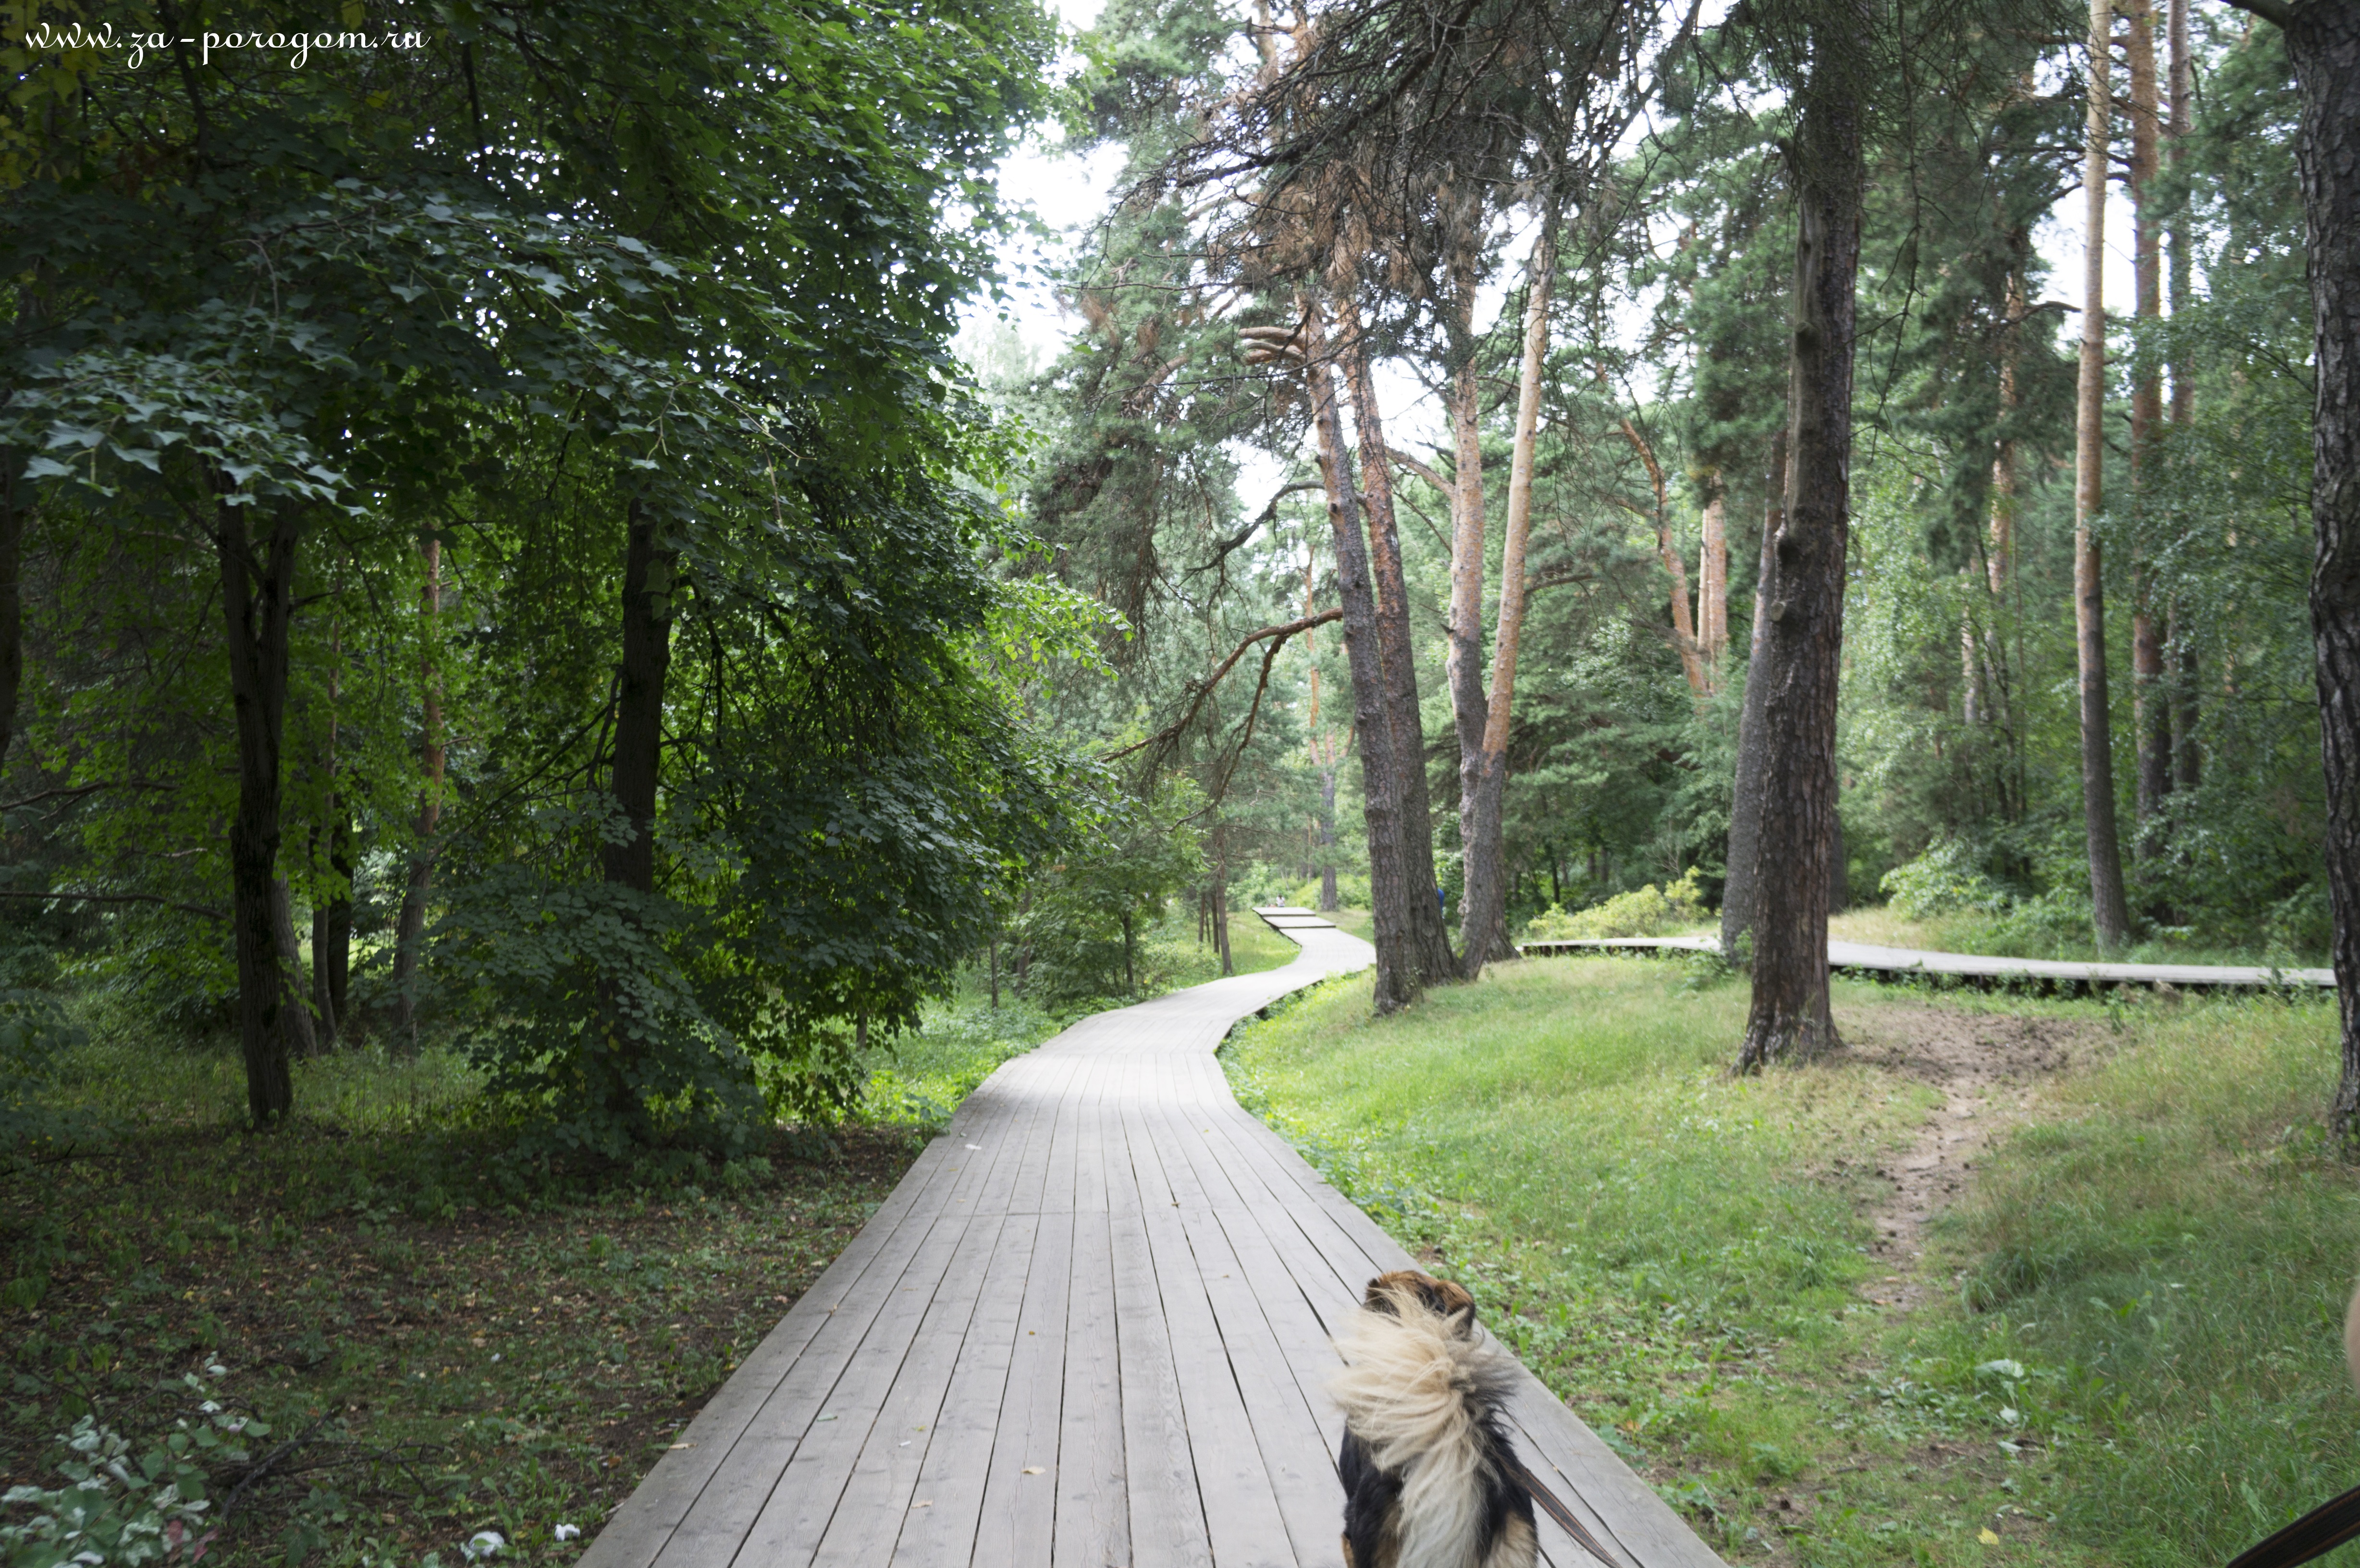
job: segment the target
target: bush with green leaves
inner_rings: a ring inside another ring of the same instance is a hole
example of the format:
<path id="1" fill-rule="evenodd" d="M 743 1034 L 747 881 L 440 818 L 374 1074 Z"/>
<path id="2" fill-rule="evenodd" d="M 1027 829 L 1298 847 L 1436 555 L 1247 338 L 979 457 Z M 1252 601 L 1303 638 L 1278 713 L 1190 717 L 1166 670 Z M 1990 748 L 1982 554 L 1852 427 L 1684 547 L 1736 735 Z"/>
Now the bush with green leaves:
<path id="1" fill-rule="evenodd" d="M 1701 922 L 1708 918 L 1698 884 L 1699 871 L 1692 866 L 1677 881 L 1661 889 L 1652 884 L 1613 897 L 1590 908 L 1569 914 L 1556 904 L 1528 923 L 1526 939 L 1539 941 L 1624 938 L 1664 935 Z"/>
<path id="2" fill-rule="evenodd" d="M 1194 822 L 1203 797 L 1192 780 L 1182 778 L 1166 780 L 1149 800 L 1115 793 L 1100 800 L 1090 835 L 1037 877 L 1030 904 L 1015 922 L 1015 934 L 1025 958 L 1027 995 L 1046 1004 L 1131 994 L 1138 989 L 1138 947 L 1142 930 L 1161 915 L 1168 900 L 1203 869 L 1200 836 Z"/>
<path id="3" fill-rule="evenodd" d="M 89 1131 L 83 1120 L 58 1110 L 49 1100 L 60 1056 L 82 1040 L 82 1031 L 67 1020 L 54 997 L 35 990 L 0 990 L 0 1160 L 83 1137 Z"/>
<path id="4" fill-rule="evenodd" d="M 10 1568 L 119 1568 L 180 1558 L 193 1561 L 209 1540 L 207 1475 L 209 1467 L 245 1466 L 252 1460 L 244 1440 L 268 1435 L 268 1427 L 257 1421 L 230 1414 L 213 1399 L 208 1379 L 192 1373 L 182 1377 L 183 1391 L 197 1401 L 194 1410 L 143 1445 L 87 1414 L 57 1440 L 63 1453 L 56 1467 L 68 1484 L 60 1487 L 17 1485 L 0 1497 L 0 1559 Z M 222 1368 L 209 1366 L 206 1377 L 218 1377 Z"/>
<path id="5" fill-rule="evenodd" d="M 1885 874 L 1879 888 L 1890 896 L 1892 909 L 1909 920 L 1927 920 L 1939 915 L 1969 911 L 1990 914 L 2001 913 L 2011 902 L 2007 890 L 1986 877 L 1977 848 L 1961 839 L 1949 836 L 1937 841 L 1923 855 Z"/>

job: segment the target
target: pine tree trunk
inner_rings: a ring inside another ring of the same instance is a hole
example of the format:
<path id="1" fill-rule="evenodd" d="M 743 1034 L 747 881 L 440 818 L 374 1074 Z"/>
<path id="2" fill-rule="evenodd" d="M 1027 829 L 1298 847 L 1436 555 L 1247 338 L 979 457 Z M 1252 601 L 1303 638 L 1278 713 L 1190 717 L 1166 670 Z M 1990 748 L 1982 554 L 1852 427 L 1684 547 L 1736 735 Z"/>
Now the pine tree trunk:
<path id="1" fill-rule="evenodd" d="M 2134 556 L 2132 649 L 2134 724 L 2137 753 L 2136 853 L 2142 860 L 2157 853 L 2159 835 L 2155 828 L 2172 784 L 2172 741 L 2161 626 L 2149 573 L 2139 550 Z M 2161 312 L 2161 222 L 2155 185 L 2160 123 L 2150 0 L 2127 0 L 2131 142 L 2130 188 L 2135 209 L 2135 312 L 2143 322 L 2159 320 Z M 2135 498 L 2142 500 L 2153 477 L 2163 413 L 2161 381 L 2153 370 L 2144 370 L 2134 383 L 2131 413 L 2131 481 Z"/>
<path id="2" fill-rule="evenodd" d="M 2096 939 L 2102 950 L 2117 948 L 2126 940 L 2128 928 L 2115 810 L 2101 550 L 2089 523 L 2103 507 L 2103 407 L 2106 346 L 2103 299 L 2104 205 L 2109 170 L 2112 0 L 2092 0 L 2088 68 L 2090 79 L 2085 138 L 2085 289 L 2077 414 L 2074 574 L 2080 705 L 2081 755 L 2085 830 Z"/>
<path id="3" fill-rule="evenodd" d="M 279 1124 L 292 1109 L 285 975 L 280 965 L 274 899 L 281 832 L 281 766 L 289 665 L 289 637 L 299 525 L 290 511 L 273 513 L 261 539 L 250 537 L 247 519 L 262 508 L 218 506 L 214 539 L 220 567 L 238 751 L 238 804 L 229 831 L 234 942 L 239 982 L 238 1016 L 250 1114 L 257 1129 Z"/>
<path id="4" fill-rule="evenodd" d="M 1318 908 L 1321 912 L 1335 912 L 1341 907 L 1337 873 L 1331 850 L 1336 843 L 1336 807 L 1337 776 L 1335 768 L 1331 765 L 1321 768 L 1318 775 L 1321 788 L 1322 811 L 1320 825 L 1320 845 L 1325 853 L 1319 869 L 1320 887 Z"/>
<path id="5" fill-rule="evenodd" d="M 1314 310 L 1306 314 L 1306 383 L 1336 551 L 1336 572 L 1347 656 L 1353 688 L 1354 734 L 1360 758 L 1375 954 L 1374 1007 L 1381 1016 L 1414 1003 L 1422 989 L 1408 922 L 1412 900 L 1404 880 L 1399 794 L 1400 774 L 1394 760 L 1384 675 L 1379 651 L 1376 605 L 1370 581 L 1350 453 L 1345 446 L 1318 315 Z M 1417 901 L 1426 901 L 1428 892 L 1421 887 Z"/>
<path id="6" fill-rule="evenodd" d="M 423 545 L 425 577 L 421 601 L 429 651 L 421 660 L 421 768 L 426 782 L 419 799 L 415 842 L 410 855 L 404 897 L 398 915 L 392 977 L 395 1049 L 409 1051 L 416 1049 L 416 971 L 421 956 L 426 909 L 430 893 L 444 768 L 439 678 L 432 653 L 441 605 L 440 540 L 430 535 Z"/>
<path id="7" fill-rule="evenodd" d="M 1487 531 L 1480 436 L 1480 385 L 1470 341 L 1467 358 L 1453 379 L 1451 400 L 1455 458 L 1451 583 L 1448 633 L 1448 676 L 1459 754 L 1459 831 L 1464 871 L 1460 944 L 1463 971 L 1471 979 L 1491 953 L 1467 918 L 1483 896 L 1478 883 L 1491 872 L 1480 866 L 1486 829 L 1483 811 L 1484 742 L 1488 707 L 1481 650 L 1483 587 Z"/>
<path id="8" fill-rule="evenodd" d="M 1834 744 L 1847 552 L 1856 278 L 1860 256 L 1864 166 L 1856 40 L 1830 18 L 1813 23 L 1809 71 L 1790 161 L 1799 218 L 1790 371 L 1789 470 L 1786 517 L 1771 552 L 1769 625 L 1755 679 L 1765 685 L 1760 819 L 1756 832 L 1752 1004 L 1737 1068 L 1746 1072 L 1777 1061 L 1808 1059 L 1838 1043 L 1830 1010 L 1827 940 L 1837 808 Z"/>
<path id="9" fill-rule="evenodd" d="M 1473 980 L 1487 962 L 1517 956 L 1504 922 L 1507 882 L 1503 838 L 1504 795 L 1519 647 L 1525 600 L 1525 556 L 1530 529 L 1539 402 L 1548 340 L 1548 306 L 1556 257 L 1554 217 L 1545 219 L 1530 259 L 1516 420 L 1513 433 L 1491 677 L 1472 788 L 1471 830 L 1462 840 L 1465 869 L 1461 939 L 1465 976 Z"/>
<path id="10" fill-rule="evenodd" d="M 2167 639 L 2174 652 L 2176 668 L 2172 701 L 2176 789 L 2191 791 L 2201 785 L 2202 763 L 2197 735 L 2201 709 L 2199 663 L 2191 628 L 2182 628 L 2176 604 L 2169 612 Z M 2169 40 L 2168 144 L 2173 167 L 2179 166 L 2191 125 L 2192 66 L 2190 35 L 2190 0 L 2168 0 L 2168 27 Z M 2192 299 L 2192 267 L 2185 195 L 2174 204 L 2168 233 L 2170 310 L 2175 317 L 2189 308 Z M 2184 357 L 2171 361 L 2170 425 L 2184 436 L 2193 420 L 2194 376 Z"/>
<path id="11" fill-rule="evenodd" d="M 1703 475 L 1707 495 L 1702 511 L 1697 616 L 1701 656 L 1709 692 L 1719 693 L 1725 673 L 1729 555 L 1726 528 L 1726 493 L 1717 467 Z"/>
<path id="12" fill-rule="evenodd" d="M 1450 983 L 1459 978 L 1437 891 L 1422 715 L 1418 696 L 1405 582 L 1391 490 L 1391 462 L 1355 306 L 1348 295 L 1338 299 L 1338 361 L 1349 386 L 1361 451 L 1360 482 L 1366 500 L 1369 561 L 1398 791 L 1404 881 L 1410 893 L 1407 924 L 1410 960 L 1415 964 L 1421 986 Z"/>
<path id="13" fill-rule="evenodd" d="M 1771 436 L 1765 506 L 1749 647 L 1746 683 L 1741 706 L 1737 750 L 1732 779 L 1732 813 L 1721 915 L 1721 953 L 1732 964 L 1740 962 L 1742 939 L 1753 925 L 1755 863 L 1762 808 L 1761 790 L 1767 681 L 1763 677 L 1775 539 L 1784 524 L 1786 481 L 1786 432 L 1782 427 Z"/>
<path id="14" fill-rule="evenodd" d="M 2284 32 L 2300 93 L 2299 167 L 2307 222 L 2307 258 L 2314 313 L 2315 368 L 2313 510 L 2316 547 L 2310 591 L 2327 790 L 2326 867 L 2334 921 L 2334 961 L 2342 1018 L 2342 1073 L 2330 1115 L 2330 1135 L 2347 1150 L 2360 1155 L 2360 5 L 2352 0 L 2312 0 L 2285 8 Z"/>
<path id="15" fill-rule="evenodd" d="M 1620 423 L 1621 433 L 1640 458 L 1650 478 L 1658 558 L 1670 581 L 1669 612 L 1672 624 L 1672 639 L 1691 692 L 1699 698 L 1710 692 L 1695 626 L 1691 617 L 1685 562 L 1672 535 L 1666 477 L 1655 452 L 1633 421 L 1625 417 Z"/>

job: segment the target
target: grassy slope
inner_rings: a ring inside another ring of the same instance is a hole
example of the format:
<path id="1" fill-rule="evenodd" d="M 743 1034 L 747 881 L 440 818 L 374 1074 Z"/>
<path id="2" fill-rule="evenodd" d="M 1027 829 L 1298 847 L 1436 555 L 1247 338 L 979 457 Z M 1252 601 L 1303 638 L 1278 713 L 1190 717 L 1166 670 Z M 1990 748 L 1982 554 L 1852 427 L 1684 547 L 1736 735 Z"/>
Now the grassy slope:
<path id="1" fill-rule="evenodd" d="M 1645 1469 L 1732 1562 L 1830 1563 L 2213 1563 L 2350 1482 L 2360 1451 L 2335 1338 L 2360 1230 L 2352 1175 L 2318 1160 L 2313 1123 L 2333 1081 L 2333 1008 L 2264 1001 L 2137 1007 L 1918 997 L 1842 984 L 1837 1009 L 2001 1008 L 2079 1031 L 2074 1069 L 2036 1089 L 2027 1124 L 1997 1143 L 1969 1197 L 1939 1223 L 1919 1268 L 1928 1300 L 1907 1315 L 1877 1306 L 1863 1206 L 1886 1190 L 1876 1166 L 1915 1138 L 1933 1091 L 1857 1059 L 1737 1082 L 1721 1075 L 1744 1007 L 1742 985 L 1687 989 L 1669 964 L 1605 960 L 1519 965 L 1384 1022 L 1368 1018 L 1365 981 L 1340 982 L 1235 1040 L 1225 1056 L 1240 1091 L 1408 1245 L 1478 1289 L 1491 1322 L 1593 1425 Z"/>

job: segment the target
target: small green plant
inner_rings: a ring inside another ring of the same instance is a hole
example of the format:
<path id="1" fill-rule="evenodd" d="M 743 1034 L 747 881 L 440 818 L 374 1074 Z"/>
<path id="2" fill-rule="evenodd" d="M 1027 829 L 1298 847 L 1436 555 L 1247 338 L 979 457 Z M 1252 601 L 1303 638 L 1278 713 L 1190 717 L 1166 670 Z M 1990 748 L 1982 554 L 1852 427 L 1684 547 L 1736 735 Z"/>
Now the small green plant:
<path id="1" fill-rule="evenodd" d="M 1693 866 L 1680 879 L 1661 889 L 1653 885 L 1616 896 L 1590 908 L 1570 914 L 1555 905 L 1531 921 L 1525 933 L 1529 940 L 1549 941 L 1638 937 L 1661 935 L 1701 923 L 1707 916 Z"/>
<path id="2" fill-rule="evenodd" d="M 158 1562 L 185 1552 L 192 1559 L 211 1539 L 205 1476 L 208 1465 L 244 1465 L 251 1460 L 242 1440 L 268 1434 L 260 1421 L 228 1414 L 210 1395 L 224 1369 L 215 1365 L 181 1379 L 186 1391 L 199 1401 L 192 1412 L 150 1441 L 145 1454 L 136 1454 L 133 1441 L 87 1413 L 57 1440 L 64 1453 L 56 1468 L 69 1484 L 59 1488 L 16 1486 L 0 1497 L 0 1548 L 11 1568 L 109 1568 Z"/>

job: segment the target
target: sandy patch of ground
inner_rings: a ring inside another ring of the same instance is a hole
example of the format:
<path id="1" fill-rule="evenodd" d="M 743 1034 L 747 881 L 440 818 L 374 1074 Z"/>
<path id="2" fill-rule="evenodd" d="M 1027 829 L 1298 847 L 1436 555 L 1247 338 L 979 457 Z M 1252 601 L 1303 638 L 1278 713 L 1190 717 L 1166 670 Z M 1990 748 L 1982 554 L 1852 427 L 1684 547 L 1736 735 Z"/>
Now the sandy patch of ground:
<path id="1" fill-rule="evenodd" d="M 1871 1252 L 1890 1272 L 1870 1281 L 1863 1291 L 1873 1301 L 1905 1311 L 1914 1308 L 1926 1293 L 1917 1271 L 1926 1223 L 1963 1191 L 1990 1139 L 2029 1110 L 2033 1083 L 2064 1069 L 2090 1045 L 2092 1025 L 2077 1020 L 2033 1018 L 1897 1003 L 1848 1010 L 1837 1022 L 1846 1045 L 1837 1060 L 1872 1064 L 1928 1084 L 1943 1094 L 1911 1147 L 1888 1157 L 1875 1171 L 1893 1190 L 1870 1214 L 1874 1231 Z"/>

